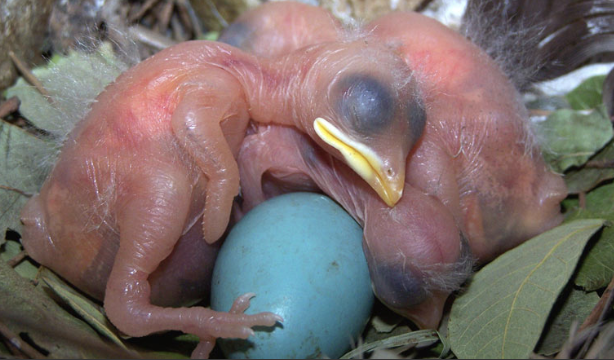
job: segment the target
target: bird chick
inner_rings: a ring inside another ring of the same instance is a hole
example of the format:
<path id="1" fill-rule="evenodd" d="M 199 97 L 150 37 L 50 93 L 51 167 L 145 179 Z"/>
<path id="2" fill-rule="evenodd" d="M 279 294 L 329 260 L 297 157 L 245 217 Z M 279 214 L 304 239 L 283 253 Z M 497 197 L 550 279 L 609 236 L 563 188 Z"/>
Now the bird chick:
<path id="1" fill-rule="evenodd" d="M 558 203 L 566 196 L 566 189 L 561 177 L 548 171 L 529 129 L 527 114 L 516 90 L 494 61 L 480 49 L 464 38 L 436 21 L 416 13 L 392 13 L 363 26 L 358 30 L 367 41 L 381 43 L 401 55 L 412 70 L 418 84 L 419 103 L 424 105 L 423 117 L 424 131 L 407 158 L 404 194 L 392 210 L 362 189 L 359 181 L 338 162 L 320 153 L 308 139 L 273 126 L 258 128 L 244 143 L 239 160 L 244 202 L 237 216 L 269 197 L 292 190 L 319 189 L 338 201 L 364 228 L 364 247 L 375 292 L 385 304 L 424 327 L 437 327 L 445 300 L 469 275 L 473 258 L 483 263 L 562 221 Z M 237 20 L 242 34 L 240 44 L 262 44 L 262 33 L 275 39 L 268 48 L 245 49 L 274 58 L 289 50 L 329 41 L 335 36 L 348 36 L 324 11 L 300 3 L 272 3 L 245 14 Z M 284 18 L 299 18 L 301 14 L 310 14 L 306 20 L 296 22 L 308 28 L 283 28 Z M 230 25 L 231 36 L 222 35 L 221 39 L 236 39 L 236 33 Z M 288 150 L 267 151 L 267 146 L 276 149 L 283 143 Z M 305 37 L 312 29 L 318 37 Z M 287 142 L 286 137 L 294 137 L 294 142 Z"/>
<path id="2" fill-rule="evenodd" d="M 202 340 L 193 356 L 207 356 L 217 337 L 249 337 L 252 326 L 271 326 L 282 319 L 270 312 L 247 316 L 240 313 L 249 305 L 249 296 L 238 297 L 230 313 L 218 313 L 202 307 L 170 308 L 192 302 L 204 293 L 196 285 L 206 286 L 217 247 L 212 245 L 226 230 L 234 197 L 239 193 L 239 170 L 235 160 L 249 121 L 295 127 L 312 138 L 318 145 L 351 167 L 369 182 L 387 204 L 392 205 L 401 198 L 405 175 L 405 159 L 422 130 L 422 124 L 415 124 L 413 111 L 420 106 L 413 95 L 416 85 L 403 59 L 385 47 L 363 41 L 322 43 L 272 59 L 260 58 L 220 42 L 192 41 L 166 49 L 126 71 L 101 93 L 84 119 L 78 122 L 65 141 L 56 164 L 37 195 L 31 198 L 22 211 L 23 232 L 21 241 L 32 258 L 50 268 L 87 293 L 104 301 L 105 311 L 112 323 L 129 336 L 141 336 L 161 331 L 176 330 L 195 334 Z"/>

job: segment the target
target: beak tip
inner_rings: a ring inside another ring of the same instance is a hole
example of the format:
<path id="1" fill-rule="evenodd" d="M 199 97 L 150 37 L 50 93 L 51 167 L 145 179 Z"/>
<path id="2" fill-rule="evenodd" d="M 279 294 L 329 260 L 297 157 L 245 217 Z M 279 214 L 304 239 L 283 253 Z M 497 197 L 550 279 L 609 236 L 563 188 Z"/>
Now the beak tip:
<path id="1" fill-rule="evenodd" d="M 382 197 L 382 198 L 386 203 L 389 207 L 393 207 L 399 202 L 401 198 L 403 193 L 403 189 L 401 188 L 400 190 L 389 193 Z"/>
<path id="2" fill-rule="evenodd" d="M 397 176 L 392 176 L 386 175 L 383 169 L 384 162 L 381 156 L 372 149 L 363 144 L 352 139 L 323 118 L 316 118 L 313 123 L 313 127 L 318 137 L 326 143 L 339 151 L 349 166 L 374 189 L 383 201 L 390 207 L 394 207 L 400 200 L 402 196 L 404 187 L 405 161 L 398 163 L 393 172 Z"/>

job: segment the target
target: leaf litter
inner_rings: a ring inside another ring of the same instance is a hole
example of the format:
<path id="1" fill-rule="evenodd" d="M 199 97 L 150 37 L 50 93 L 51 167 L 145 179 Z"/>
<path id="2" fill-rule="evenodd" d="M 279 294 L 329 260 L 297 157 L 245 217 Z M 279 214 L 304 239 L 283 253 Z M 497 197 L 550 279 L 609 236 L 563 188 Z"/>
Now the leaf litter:
<path id="1" fill-rule="evenodd" d="M 0 316 L 3 325 L 22 340 L 35 347 L 42 355 L 54 358 L 133 358 L 139 356 L 135 352 L 122 350 L 115 345 L 103 339 L 88 325 L 71 314 L 61 307 L 40 287 L 34 287 L 28 279 L 22 277 L 4 262 L 0 260 L 0 297 L 2 301 L 0 305 Z"/>
<path id="2" fill-rule="evenodd" d="M 574 283 L 587 291 L 594 291 L 606 287 L 614 276 L 614 227 L 606 227 L 601 233 L 598 240 L 591 244 L 582 262 L 574 279 Z M 578 204 L 570 210 L 566 221 L 577 219 L 604 218 L 614 223 L 614 184 L 608 184 L 598 188 L 591 192 L 586 196 L 586 204 L 585 208 L 580 208 Z"/>
<path id="3" fill-rule="evenodd" d="M 37 160 L 50 152 L 52 144 L 42 139 L 36 137 L 18 127 L 5 122 L 0 122 L 0 170 L 0 186 L 0 231 L 4 240 L 7 228 L 19 232 L 21 228 L 19 217 L 19 212 L 28 199 L 28 194 L 32 194 L 38 191 L 40 185 L 45 177 L 46 173 L 41 171 Z"/>
<path id="4" fill-rule="evenodd" d="M 597 304 L 599 300 L 599 295 L 595 292 L 587 292 L 570 286 L 562 295 L 559 299 L 563 303 L 559 307 L 554 309 L 553 316 L 545 326 L 549 329 L 541 338 L 535 350 L 536 353 L 546 356 L 551 356 L 559 352 L 562 347 L 569 336 L 569 331 L 573 324 L 580 324 L 586 319 Z"/>

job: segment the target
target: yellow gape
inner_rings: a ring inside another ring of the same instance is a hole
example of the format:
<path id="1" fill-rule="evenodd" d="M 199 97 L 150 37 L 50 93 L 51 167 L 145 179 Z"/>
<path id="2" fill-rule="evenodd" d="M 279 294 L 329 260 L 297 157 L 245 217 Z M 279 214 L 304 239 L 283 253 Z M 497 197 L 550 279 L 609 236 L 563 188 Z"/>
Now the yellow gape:
<path id="1" fill-rule="evenodd" d="M 404 173 L 401 173 L 394 177 L 386 176 L 382 160 L 376 154 L 373 150 L 363 144 L 351 139 L 329 122 L 322 118 L 316 118 L 313 125 L 318 136 L 329 145 L 340 151 L 348 165 L 373 188 L 386 204 L 391 207 L 395 205 L 402 196 L 404 184 Z"/>

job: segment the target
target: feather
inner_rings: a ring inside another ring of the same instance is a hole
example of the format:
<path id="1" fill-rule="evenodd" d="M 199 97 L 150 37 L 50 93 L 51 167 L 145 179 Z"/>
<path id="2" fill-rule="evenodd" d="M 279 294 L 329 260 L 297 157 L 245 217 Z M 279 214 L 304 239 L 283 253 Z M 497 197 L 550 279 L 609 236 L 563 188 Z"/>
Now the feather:
<path id="1" fill-rule="evenodd" d="M 470 0 L 463 18 L 462 33 L 497 60 L 502 68 L 519 89 L 525 89 L 530 83 L 552 79 L 568 73 L 588 63 L 614 60 L 614 0 L 546 0 L 542 1 L 514 0 L 495 1 L 491 0 Z"/>

